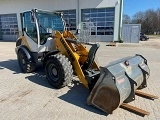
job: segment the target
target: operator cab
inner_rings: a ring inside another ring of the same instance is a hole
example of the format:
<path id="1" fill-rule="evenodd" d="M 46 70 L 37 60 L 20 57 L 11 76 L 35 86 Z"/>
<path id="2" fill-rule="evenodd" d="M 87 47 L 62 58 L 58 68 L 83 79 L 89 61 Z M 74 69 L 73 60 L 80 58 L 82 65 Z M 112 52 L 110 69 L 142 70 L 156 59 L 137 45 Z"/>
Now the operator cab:
<path id="1" fill-rule="evenodd" d="M 22 35 L 26 37 L 27 37 L 27 41 L 29 38 L 28 44 L 31 44 L 31 46 L 36 46 L 31 48 L 34 49 L 31 51 L 40 52 L 46 51 L 46 47 L 50 47 L 51 49 L 51 43 L 49 42 L 53 42 L 54 41 L 52 35 L 55 30 L 57 30 L 61 32 L 64 31 L 64 23 L 62 17 L 62 13 L 55 12 L 43 11 L 35 9 L 33 9 L 33 10 L 25 12 L 21 14 L 22 29 Z M 34 45 L 33 43 L 34 40 Z M 49 43 L 47 43 L 48 41 Z M 52 47 L 53 49 L 53 46 Z"/>

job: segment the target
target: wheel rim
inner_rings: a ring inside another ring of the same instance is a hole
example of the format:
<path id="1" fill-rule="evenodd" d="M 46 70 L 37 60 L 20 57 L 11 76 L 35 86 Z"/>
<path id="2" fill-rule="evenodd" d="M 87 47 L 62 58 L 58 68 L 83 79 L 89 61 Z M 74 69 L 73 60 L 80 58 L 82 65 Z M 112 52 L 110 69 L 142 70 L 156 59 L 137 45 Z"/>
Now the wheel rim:
<path id="1" fill-rule="evenodd" d="M 48 68 L 48 70 L 50 78 L 52 78 L 53 81 L 57 81 L 59 77 L 58 71 L 57 67 L 53 64 L 51 64 Z"/>
<path id="2" fill-rule="evenodd" d="M 23 67 L 24 69 L 26 62 L 25 64 L 25 59 L 23 55 L 20 55 L 20 59 L 19 60 L 21 67 Z"/>

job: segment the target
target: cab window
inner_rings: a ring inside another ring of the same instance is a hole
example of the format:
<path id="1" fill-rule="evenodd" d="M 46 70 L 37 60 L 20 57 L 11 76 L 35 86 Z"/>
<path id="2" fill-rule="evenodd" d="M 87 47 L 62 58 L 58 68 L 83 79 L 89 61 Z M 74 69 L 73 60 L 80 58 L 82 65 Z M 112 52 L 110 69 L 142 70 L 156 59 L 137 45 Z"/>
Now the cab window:
<path id="1" fill-rule="evenodd" d="M 26 34 L 35 42 L 38 43 L 37 33 L 36 24 L 32 22 L 31 21 L 31 12 L 25 12 L 24 15 L 24 25 Z"/>
<path id="2" fill-rule="evenodd" d="M 57 30 L 61 32 L 64 30 L 63 21 L 62 23 L 61 17 L 60 17 L 57 15 L 53 13 L 48 13 L 38 12 L 37 15 L 38 22 L 39 26 L 40 38 L 40 45 L 42 45 L 46 43 L 47 39 L 53 32 L 53 31 Z"/>

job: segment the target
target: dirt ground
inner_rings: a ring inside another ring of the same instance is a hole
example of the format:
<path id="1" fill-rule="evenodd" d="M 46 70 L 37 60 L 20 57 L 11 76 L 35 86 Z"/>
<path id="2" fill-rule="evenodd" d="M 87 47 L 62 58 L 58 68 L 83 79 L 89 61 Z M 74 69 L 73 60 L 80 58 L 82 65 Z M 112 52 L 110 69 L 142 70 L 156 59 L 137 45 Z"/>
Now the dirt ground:
<path id="1" fill-rule="evenodd" d="M 151 35 L 150 34 L 149 39 L 148 41 L 140 41 L 140 43 L 144 46 L 152 47 L 155 48 L 160 49 L 160 36 Z"/>

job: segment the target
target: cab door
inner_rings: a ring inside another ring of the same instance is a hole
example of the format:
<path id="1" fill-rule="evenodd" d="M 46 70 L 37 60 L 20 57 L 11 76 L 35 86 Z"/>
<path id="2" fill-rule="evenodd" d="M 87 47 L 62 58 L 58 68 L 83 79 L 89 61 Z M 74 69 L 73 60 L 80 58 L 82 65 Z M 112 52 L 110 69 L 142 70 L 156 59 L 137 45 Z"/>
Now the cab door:
<path id="1" fill-rule="evenodd" d="M 39 35 L 39 30 L 37 22 L 36 17 L 33 17 L 36 15 L 33 15 L 34 13 L 30 11 L 26 12 L 24 12 L 23 15 L 23 25 L 24 35 L 29 46 L 30 51 L 33 52 L 37 52 L 39 51 L 38 47 Z"/>

